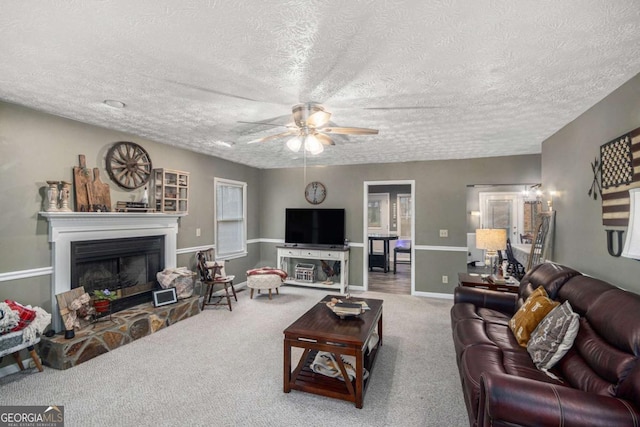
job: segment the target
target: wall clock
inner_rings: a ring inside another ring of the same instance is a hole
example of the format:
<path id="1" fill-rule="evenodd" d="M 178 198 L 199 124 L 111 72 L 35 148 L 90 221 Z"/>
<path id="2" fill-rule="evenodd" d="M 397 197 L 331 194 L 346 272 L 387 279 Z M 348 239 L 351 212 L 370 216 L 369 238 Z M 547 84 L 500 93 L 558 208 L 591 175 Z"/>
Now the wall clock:
<path id="1" fill-rule="evenodd" d="M 152 162 L 147 152 L 139 145 L 135 143 L 122 141 L 114 144 L 108 151 L 106 157 L 106 166 L 107 172 L 111 179 L 119 186 L 125 189 L 135 189 L 140 187 L 148 182 L 152 171 Z"/>
<path id="2" fill-rule="evenodd" d="M 320 204 L 325 200 L 327 192 L 326 193 L 326 188 L 321 182 L 315 181 L 308 184 L 305 189 L 305 197 L 308 202 L 312 204 Z"/>

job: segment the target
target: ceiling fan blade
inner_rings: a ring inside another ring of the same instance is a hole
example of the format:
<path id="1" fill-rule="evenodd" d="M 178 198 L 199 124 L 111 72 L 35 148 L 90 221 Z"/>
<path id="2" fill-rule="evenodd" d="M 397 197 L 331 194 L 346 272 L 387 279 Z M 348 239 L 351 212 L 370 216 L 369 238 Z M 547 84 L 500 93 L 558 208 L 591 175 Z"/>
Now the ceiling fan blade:
<path id="1" fill-rule="evenodd" d="M 259 143 L 268 141 L 270 140 L 279 138 L 293 135 L 297 135 L 299 133 L 295 130 L 291 130 L 286 132 L 269 136 L 253 140 L 248 142 L 247 144 Z"/>
<path id="2" fill-rule="evenodd" d="M 329 120 L 332 114 L 324 110 L 320 110 L 310 115 L 307 120 L 307 126 L 311 127 L 318 128 L 326 124 Z"/>
<path id="3" fill-rule="evenodd" d="M 196 90 L 223 96 L 228 97 L 244 100 L 256 102 L 263 102 L 263 101 L 247 97 L 226 92 L 204 87 L 202 86 L 177 81 L 168 79 L 160 79 L 163 81 L 177 85 L 190 88 Z"/>
<path id="4" fill-rule="evenodd" d="M 314 134 L 319 141 L 324 145 L 328 145 L 327 146 L 331 145 L 335 145 L 335 143 L 332 139 L 332 138 L 327 135 L 318 132 Z"/>
<path id="5" fill-rule="evenodd" d="M 377 134 L 380 132 L 376 129 L 361 128 L 351 127 L 328 127 L 322 128 L 317 130 L 326 133 L 340 134 L 363 135 L 370 135 Z"/>
<path id="6" fill-rule="evenodd" d="M 451 108 L 453 107 L 441 106 L 400 106 L 396 107 L 364 107 L 361 109 L 368 110 L 400 110 L 421 109 L 446 109 Z"/>
<path id="7" fill-rule="evenodd" d="M 274 127 L 285 127 L 291 129 L 295 129 L 296 127 L 295 123 L 279 124 L 273 123 L 261 122 L 241 121 L 240 120 L 236 123 L 251 124 L 264 125 Z"/>

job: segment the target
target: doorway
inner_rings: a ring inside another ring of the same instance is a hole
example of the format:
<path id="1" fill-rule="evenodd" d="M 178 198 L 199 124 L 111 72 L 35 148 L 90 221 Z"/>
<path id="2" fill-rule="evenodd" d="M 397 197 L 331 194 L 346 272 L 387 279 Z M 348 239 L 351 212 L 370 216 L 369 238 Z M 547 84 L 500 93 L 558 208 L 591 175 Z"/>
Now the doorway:
<path id="1" fill-rule="evenodd" d="M 519 235 L 525 233 L 524 208 L 525 204 L 522 192 L 479 192 L 480 213 L 480 228 L 499 228 L 507 230 L 507 236 L 513 244 L 519 242 Z"/>
<path id="2" fill-rule="evenodd" d="M 368 181 L 364 183 L 363 232 L 363 290 L 367 290 L 391 293 L 408 294 L 414 294 L 415 288 L 414 246 L 415 236 L 415 211 L 413 201 L 415 197 L 415 180 L 395 180 L 393 181 Z M 406 253 L 398 253 L 396 271 L 394 274 L 394 249 L 398 243 L 406 245 L 410 244 L 410 251 Z M 387 265 L 388 269 L 381 268 L 379 257 L 383 255 L 387 256 L 384 261 Z M 373 249 L 375 262 L 370 265 L 370 253 Z M 383 250 L 386 243 L 388 250 Z M 369 235 L 373 237 L 370 244 Z M 385 236 L 389 238 L 385 243 Z M 377 267 L 370 268 L 373 264 Z"/>

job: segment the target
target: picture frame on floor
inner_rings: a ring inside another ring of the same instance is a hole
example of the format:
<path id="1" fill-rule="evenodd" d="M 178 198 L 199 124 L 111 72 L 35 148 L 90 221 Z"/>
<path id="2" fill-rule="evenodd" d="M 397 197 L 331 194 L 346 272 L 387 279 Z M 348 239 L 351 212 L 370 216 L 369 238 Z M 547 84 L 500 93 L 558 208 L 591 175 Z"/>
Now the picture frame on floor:
<path id="1" fill-rule="evenodd" d="M 158 307 L 167 305 L 175 303 L 178 301 L 177 296 L 176 287 L 171 287 L 171 288 L 156 290 L 153 291 L 153 299 L 154 307 Z"/>

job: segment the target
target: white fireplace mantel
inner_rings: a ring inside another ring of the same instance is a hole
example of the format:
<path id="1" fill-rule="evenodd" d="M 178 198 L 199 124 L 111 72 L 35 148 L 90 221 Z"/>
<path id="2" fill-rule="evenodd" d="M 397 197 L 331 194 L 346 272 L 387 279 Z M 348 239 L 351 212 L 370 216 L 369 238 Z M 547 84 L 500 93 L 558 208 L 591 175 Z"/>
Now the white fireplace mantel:
<path id="1" fill-rule="evenodd" d="M 62 322 L 58 312 L 56 295 L 70 290 L 71 242 L 81 241 L 153 236 L 164 236 L 165 253 L 164 268 L 175 268 L 177 263 L 177 244 L 178 220 L 185 214 L 94 212 L 90 213 L 72 212 L 40 212 L 40 215 L 49 221 L 49 240 L 52 244 L 52 262 L 53 270 L 51 292 L 53 328 L 57 331 L 62 330 Z"/>

